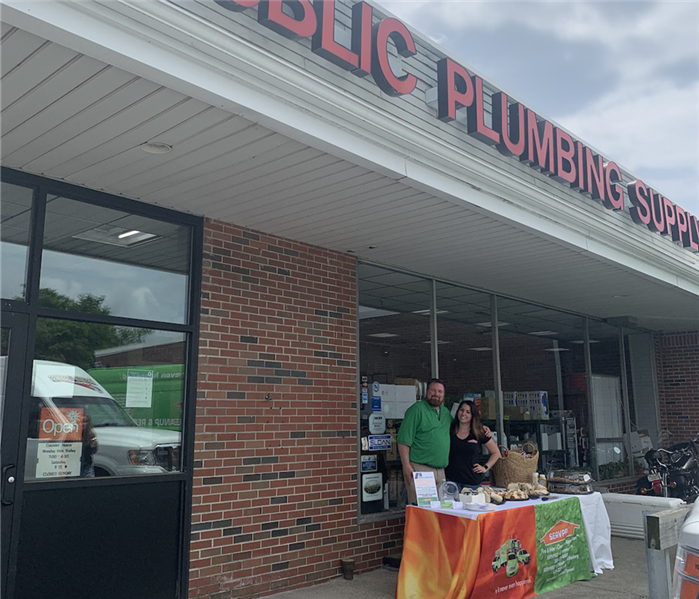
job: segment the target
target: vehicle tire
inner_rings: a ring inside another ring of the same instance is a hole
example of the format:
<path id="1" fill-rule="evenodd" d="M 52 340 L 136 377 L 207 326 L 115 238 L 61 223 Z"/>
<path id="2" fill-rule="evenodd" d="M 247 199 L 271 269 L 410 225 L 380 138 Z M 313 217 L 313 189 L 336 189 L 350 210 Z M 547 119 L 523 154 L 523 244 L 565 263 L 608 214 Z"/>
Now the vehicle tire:
<path id="1" fill-rule="evenodd" d="M 110 476 L 110 473 L 103 469 L 98 467 L 94 468 L 95 473 L 95 477 L 105 477 Z"/>

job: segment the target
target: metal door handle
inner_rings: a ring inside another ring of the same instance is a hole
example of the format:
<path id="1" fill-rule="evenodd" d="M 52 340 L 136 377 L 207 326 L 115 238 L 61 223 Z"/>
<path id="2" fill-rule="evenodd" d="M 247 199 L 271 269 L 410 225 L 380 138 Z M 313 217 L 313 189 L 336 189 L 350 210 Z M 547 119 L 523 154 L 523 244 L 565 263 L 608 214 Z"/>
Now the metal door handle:
<path id="1" fill-rule="evenodd" d="M 15 477 L 15 465 L 8 465 L 2 468 L 2 478 L 1 482 L 2 486 L 2 505 L 12 505 L 14 501 L 14 484 L 16 480 Z"/>

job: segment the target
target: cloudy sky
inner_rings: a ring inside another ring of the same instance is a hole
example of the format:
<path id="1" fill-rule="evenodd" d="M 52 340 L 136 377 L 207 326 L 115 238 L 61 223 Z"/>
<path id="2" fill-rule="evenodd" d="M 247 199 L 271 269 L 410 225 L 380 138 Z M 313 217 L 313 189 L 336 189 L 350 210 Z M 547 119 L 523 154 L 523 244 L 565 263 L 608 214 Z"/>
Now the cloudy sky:
<path id="1" fill-rule="evenodd" d="M 378 0 L 390 12 L 458 57 L 463 66 L 471 67 L 545 117 L 556 122 L 684 208 L 699 217 L 699 4 L 698 0 L 646 2 L 610 1 L 586 2 L 541 2 Z"/>

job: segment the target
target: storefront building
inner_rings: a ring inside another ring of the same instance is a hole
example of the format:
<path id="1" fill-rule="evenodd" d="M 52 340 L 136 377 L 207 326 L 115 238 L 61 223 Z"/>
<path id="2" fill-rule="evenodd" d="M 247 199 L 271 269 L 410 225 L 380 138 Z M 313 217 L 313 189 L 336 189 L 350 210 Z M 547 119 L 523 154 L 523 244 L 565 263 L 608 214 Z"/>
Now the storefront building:
<path id="1" fill-rule="evenodd" d="M 2 291 L 3 437 L 2 585 L 7 597 L 254 597 L 337 577 L 341 558 L 354 557 L 358 571 L 372 570 L 401 549 L 405 498 L 394 438 L 403 415 L 433 375 L 445 381 L 449 404 L 472 394 L 502 445 L 537 444 L 542 468 L 587 468 L 606 488 L 633 492 L 643 443 L 669 446 L 699 432 L 699 222 L 691 215 L 615 163 L 371 3 L 344 1 L 173 0 L 157 2 L 2 3 Z"/>

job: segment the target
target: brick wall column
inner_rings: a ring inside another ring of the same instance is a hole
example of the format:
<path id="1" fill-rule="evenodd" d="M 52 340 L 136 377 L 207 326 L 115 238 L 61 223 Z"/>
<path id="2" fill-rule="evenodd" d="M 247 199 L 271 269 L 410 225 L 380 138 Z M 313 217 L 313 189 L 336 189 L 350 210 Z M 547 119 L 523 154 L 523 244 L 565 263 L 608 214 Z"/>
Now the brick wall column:
<path id="1" fill-rule="evenodd" d="M 669 430 L 672 434 L 667 441 L 667 445 L 685 441 L 694 436 L 699 430 L 699 331 L 687 332 L 669 333 L 657 337 L 656 348 L 661 425 L 662 429 Z"/>
<path id="2" fill-rule="evenodd" d="M 252 597 L 278 590 L 312 584 L 338 575 L 340 557 L 353 556 L 357 562 L 357 571 L 379 568 L 383 556 L 401 544 L 403 520 L 358 526 L 357 522 L 356 295 L 356 260 L 351 256 L 278 238 L 209 219 L 205 227 L 201 328 L 195 447 L 195 463 L 189 596 L 221 599 L 242 596 Z"/>

